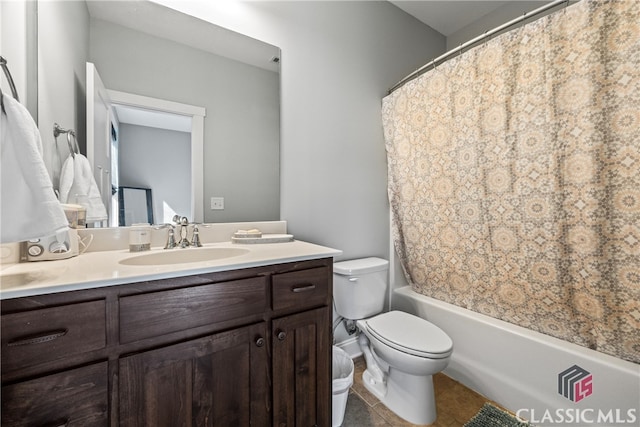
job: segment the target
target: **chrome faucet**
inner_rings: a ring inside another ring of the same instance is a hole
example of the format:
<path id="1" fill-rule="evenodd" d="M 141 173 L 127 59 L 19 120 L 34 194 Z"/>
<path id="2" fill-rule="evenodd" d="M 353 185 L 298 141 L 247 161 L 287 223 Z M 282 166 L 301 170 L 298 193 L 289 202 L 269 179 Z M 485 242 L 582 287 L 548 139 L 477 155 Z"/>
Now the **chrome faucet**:
<path id="1" fill-rule="evenodd" d="M 173 225 L 169 223 L 166 223 L 162 224 L 156 225 L 152 228 L 158 230 L 166 228 L 168 229 L 168 233 L 166 245 L 165 245 L 164 249 L 172 249 L 176 247 L 175 234 Z"/>
<path id="2" fill-rule="evenodd" d="M 167 242 L 164 249 L 172 249 L 178 246 L 182 248 L 186 248 L 190 246 L 197 247 L 202 247 L 199 234 L 198 223 L 191 223 L 193 227 L 192 241 L 190 242 L 188 238 L 188 230 L 189 222 L 187 218 L 179 215 L 174 215 L 173 220 L 175 224 L 163 224 L 153 227 L 156 229 L 160 229 L 167 228 L 168 230 Z M 176 241 L 175 230 L 176 225 L 180 227 L 179 236 L 179 240 Z M 206 227 L 203 223 L 202 225 Z"/>
<path id="3" fill-rule="evenodd" d="M 173 217 L 173 221 L 180 226 L 180 239 L 177 244 L 182 248 L 185 248 L 191 246 L 191 244 L 188 239 L 188 227 L 189 223 L 187 218 L 183 216 L 176 215 Z"/>

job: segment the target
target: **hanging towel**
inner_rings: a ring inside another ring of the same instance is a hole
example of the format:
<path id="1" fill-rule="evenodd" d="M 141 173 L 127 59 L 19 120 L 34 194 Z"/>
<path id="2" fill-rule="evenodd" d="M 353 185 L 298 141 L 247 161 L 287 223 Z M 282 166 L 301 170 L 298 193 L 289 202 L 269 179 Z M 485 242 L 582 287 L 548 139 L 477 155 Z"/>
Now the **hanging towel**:
<path id="1" fill-rule="evenodd" d="M 107 219 L 107 213 L 104 205 L 91 169 L 90 163 L 86 157 L 79 153 L 74 156 L 70 155 L 65 161 L 62 167 L 60 177 L 60 203 L 75 203 L 86 204 L 87 212 L 85 221 L 89 222 L 101 221 Z M 76 195 L 86 196 L 85 202 L 80 202 L 76 199 Z"/>
<path id="2" fill-rule="evenodd" d="M 0 163 L 1 167 L 0 178 L 0 243 L 18 242 L 55 234 L 67 230 L 68 223 L 62 207 L 55 196 L 52 184 L 42 156 L 42 141 L 37 127 L 31 116 L 24 106 L 11 97 L 4 96 L 4 103 L 6 114 L 0 113 Z"/>

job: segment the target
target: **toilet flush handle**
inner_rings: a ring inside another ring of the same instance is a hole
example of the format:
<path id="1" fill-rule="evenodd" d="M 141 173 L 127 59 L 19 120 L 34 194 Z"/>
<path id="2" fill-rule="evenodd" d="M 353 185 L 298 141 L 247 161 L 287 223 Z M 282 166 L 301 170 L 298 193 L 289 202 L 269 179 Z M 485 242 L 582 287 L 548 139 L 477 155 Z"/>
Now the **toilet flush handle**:
<path id="1" fill-rule="evenodd" d="M 356 282 L 360 279 L 357 277 L 352 277 L 348 279 L 350 283 L 351 282 Z"/>

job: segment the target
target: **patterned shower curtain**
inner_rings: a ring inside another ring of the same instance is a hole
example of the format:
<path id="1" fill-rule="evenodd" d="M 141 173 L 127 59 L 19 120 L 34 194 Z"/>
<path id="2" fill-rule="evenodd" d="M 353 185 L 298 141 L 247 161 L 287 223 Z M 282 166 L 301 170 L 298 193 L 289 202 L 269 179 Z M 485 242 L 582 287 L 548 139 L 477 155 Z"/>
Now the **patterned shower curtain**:
<path id="1" fill-rule="evenodd" d="M 389 196 L 392 211 L 394 242 L 408 280 L 416 292 L 640 364 L 640 0 L 597 1 L 585 0 L 497 37 L 442 64 L 401 87 L 383 100 L 383 120 L 389 171 Z"/>

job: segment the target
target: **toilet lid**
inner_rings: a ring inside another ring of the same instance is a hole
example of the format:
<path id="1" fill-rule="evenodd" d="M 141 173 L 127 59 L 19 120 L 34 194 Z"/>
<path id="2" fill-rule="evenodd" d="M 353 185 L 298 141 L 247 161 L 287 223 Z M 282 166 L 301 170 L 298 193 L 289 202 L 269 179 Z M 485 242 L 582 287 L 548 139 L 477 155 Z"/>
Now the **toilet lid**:
<path id="1" fill-rule="evenodd" d="M 435 325 L 419 317 L 401 311 L 391 311 L 376 316 L 366 321 L 369 332 L 382 342 L 399 350 L 412 354 L 429 358 L 445 358 L 451 353 L 453 345 L 451 338 L 443 331 Z"/>

